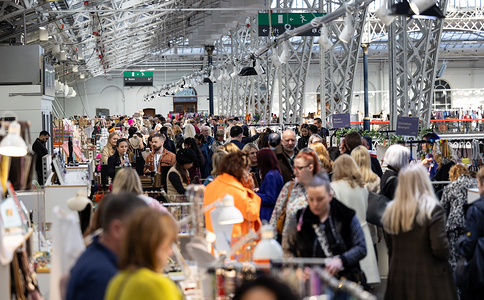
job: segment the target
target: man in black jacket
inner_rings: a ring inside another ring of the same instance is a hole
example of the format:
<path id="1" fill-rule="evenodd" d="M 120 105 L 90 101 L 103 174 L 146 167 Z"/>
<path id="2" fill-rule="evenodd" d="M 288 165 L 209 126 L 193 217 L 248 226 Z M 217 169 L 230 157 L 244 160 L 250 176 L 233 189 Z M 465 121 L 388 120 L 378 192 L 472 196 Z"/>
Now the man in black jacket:
<path id="1" fill-rule="evenodd" d="M 294 160 L 297 155 L 299 151 L 296 147 L 296 136 L 293 130 L 287 129 L 282 134 L 281 144 L 274 149 L 274 152 L 277 158 L 279 167 L 280 167 L 283 178 L 284 184 L 289 181 L 293 180 L 294 176 L 293 170 Z"/>
<path id="2" fill-rule="evenodd" d="M 351 132 L 347 134 L 345 138 L 348 149 L 345 153 L 349 155 L 353 149 L 361 145 L 362 145 L 362 139 L 361 135 L 357 132 Z M 371 157 L 371 168 L 373 172 L 381 178 L 383 174 L 380 163 L 379 162 L 377 158 Z"/>
<path id="3" fill-rule="evenodd" d="M 32 150 L 36 153 L 36 164 L 37 180 L 40 185 L 44 184 L 43 178 L 42 163 L 42 157 L 48 154 L 48 150 L 46 146 L 46 143 L 50 136 L 50 134 L 46 131 L 41 131 L 38 138 L 36 140 L 32 146 Z"/>

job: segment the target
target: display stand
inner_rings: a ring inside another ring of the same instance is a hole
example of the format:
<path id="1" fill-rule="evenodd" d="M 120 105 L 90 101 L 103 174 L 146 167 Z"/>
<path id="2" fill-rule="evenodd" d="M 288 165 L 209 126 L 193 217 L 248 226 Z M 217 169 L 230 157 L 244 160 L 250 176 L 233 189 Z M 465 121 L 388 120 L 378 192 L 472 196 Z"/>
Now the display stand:
<path id="1" fill-rule="evenodd" d="M 10 252 L 15 252 L 19 248 L 26 244 L 28 253 L 29 258 L 31 256 L 30 249 L 32 249 L 31 238 L 33 231 L 31 228 L 27 233 L 23 235 L 14 235 L 2 236 L 5 249 Z M 10 273 L 11 263 L 5 265 L 0 264 L 0 299 L 11 299 L 11 278 Z"/>

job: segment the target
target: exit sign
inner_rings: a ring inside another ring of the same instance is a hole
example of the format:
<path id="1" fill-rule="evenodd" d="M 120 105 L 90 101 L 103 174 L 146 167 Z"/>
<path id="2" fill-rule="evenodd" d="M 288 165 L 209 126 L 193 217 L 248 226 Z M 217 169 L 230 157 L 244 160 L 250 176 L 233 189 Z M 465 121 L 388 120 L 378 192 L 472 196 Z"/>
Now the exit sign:
<path id="1" fill-rule="evenodd" d="M 128 72 L 124 72 L 124 86 L 153 86 L 153 72 L 142 72 L 126 71 Z"/>

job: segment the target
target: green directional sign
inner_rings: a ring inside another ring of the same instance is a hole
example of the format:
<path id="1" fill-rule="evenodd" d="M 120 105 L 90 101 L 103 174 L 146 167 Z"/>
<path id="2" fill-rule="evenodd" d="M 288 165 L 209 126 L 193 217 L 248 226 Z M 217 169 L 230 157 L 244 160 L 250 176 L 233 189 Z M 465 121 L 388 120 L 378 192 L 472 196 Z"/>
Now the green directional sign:
<path id="1" fill-rule="evenodd" d="M 152 86 L 153 84 L 153 72 L 142 72 L 126 71 L 128 72 L 124 72 L 124 86 Z"/>
<path id="2" fill-rule="evenodd" d="M 269 13 L 258 13 L 258 22 L 259 36 L 270 36 L 272 28 L 272 35 L 277 36 L 289 30 L 294 30 L 294 29 L 311 22 L 314 18 L 324 16 L 326 13 L 270 13 L 270 23 L 269 20 Z M 315 28 L 303 33 L 299 36 L 318 36 L 320 33 L 318 28 Z"/>
<path id="3" fill-rule="evenodd" d="M 153 77 L 153 72 L 124 72 L 124 77 Z"/>

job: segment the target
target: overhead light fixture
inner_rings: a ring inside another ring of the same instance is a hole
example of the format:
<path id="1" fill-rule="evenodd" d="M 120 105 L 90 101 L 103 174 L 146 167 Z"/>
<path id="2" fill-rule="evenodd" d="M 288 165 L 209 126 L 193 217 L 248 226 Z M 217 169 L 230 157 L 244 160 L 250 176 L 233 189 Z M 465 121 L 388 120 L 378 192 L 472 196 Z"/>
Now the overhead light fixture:
<path id="1" fill-rule="evenodd" d="M 391 15 L 398 15 L 407 17 L 411 17 L 415 19 L 442 19 L 446 17 L 439 8 L 434 4 L 428 8 L 424 11 L 420 11 L 420 14 L 415 14 L 411 7 L 412 4 L 407 1 L 402 1 L 404 2 L 399 2 L 391 6 Z M 415 4 L 412 5 L 416 6 Z"/>
<path id="2" fill-rule="evenodd" d="M 355 29 L 352 22 L 352 17 L 351 13 L 347 12 L 346 14 L 345 21 L 345 25 L 339 36 L 339 38 L 342 42 L 347 43 L 352 39 L 354 35 Z"/>
<path id="3" fill-rule="evenodd" d="M 27 146 L 25 142 L 20 135 L 21 128 L 20 124 L 16 121 L 12 121 L 8 128 L 8 134 L 4 137 L 0 143 L 0 155 L 8 156 L 13 157 L 24 157 L 27 153 Z M 3 128 L 3 123 L 2 126 Z"/>
<path id="4" fill-rule="evenodd" d="M 234 65 L 233 71 L 230 75 L 230 76 L 232 79 L 235 78 L 238 74 L 236 67 Z"/>
<path id="5" fill-rule="evenodd" d="M 256 59 L 255 61 L 255 65 L 254 67 L 257 74 L 258 75 L 266 74 L 265 73 L 265 71 L 263 67 L 262 67 L 260 63 L 260 59 Z"/>
<path id="6" fill-rule="evenodd" d="M 217 77 L 217 81 L 221 82 L 224 78 L 223 73 L 223 72 L 221 69 L 220 71 L 219 74 L 220 72 L 218 79 Z"/>
<path id="7" fill-rule="evenodd" d="M 79 72 L 78 71 L 78 67 L 79 66 L 75 65 L 72 67 L 72 71 L 75 73 Z"/>
<path id="8" fill-rule="evenodd" d="M 61 51 L 60 49 L 60 45 L 57 44 L 53 46 L 52 49 L 52 53 L 55 54 L 59 53 Z"/>
<path id="9" fill-rule="evenodd" d="M 211 71 L 211 73 L 209 77 L 209 78 L 212 83 L 216 83 L 217 80 L 216 79 L 214 75 L 214 71 Z"/>
<path id="10" fill-rule="evenodd" d="M 281 61 L 280 61 L 275 48 L 274 50 L 273 48 L 273 53 L 270 58 L 271 61 L 274 67 L 277 68 L 281 66 L 282 65 Z"/>
<path id="11" fill-rule="evenodd" d="M 223 74 L 224 80 L 229 81 L 231 80 L 231 77 L 228 73 L 227 69 L 224 69 L 224 73 Z"/>
<path id="12" fill-rule="evenodd" d="M 382 6 L 377 10 L 375 14 L 386 26 L 390 26 L 391 23 L 395 20 L 395 16 L 390 15 L 391 11 L 391 10 L 384 6 Z"/>
<path id="13" fill-rule="evenodd" d="M 48 32 L 45 27 L 39 27 L 40 31 L 39 32 L 39 40 L 42 41 L 48 41 Z"/>
<path id="14" fill-rule="evenodd" d="M 60 60 L 62 61 L 66 61 L 67 59 L 67 55 L 65 51 L 63 49 L 60 53 Z"/>
<path id="15" fill-rule="evenodd" d="M 223 198 L 222 203 L 223 201 L 223 206 L 219 215 L 218 219 L 218 223 L 221 225 L 226 225 L 242 223 L 244 220 L 244 218 L 242 214 L 239 209 L 236 208 L 234 204 L 234 199 L 232 195 L 227 194 Z"/>
<path id="16" fill-rule="evenodd" d="M 420 14 L 411 16 L 414 19 L 433 19 L 431 20 L 439 19 L 443 19 L 446 17 L 445 16 L 442 12 L 437 6 L 438 5 L 433 5 L 433 6 L 429 8 Z"/>
<path id="17" fill-rule="evenodd" d="M 85 76 L 82 72 L 80 75 L 80 79 L 85 79 Z"/>
<path id="18" fill-rule="evenodd" d="M 329 39 L 328 34 L 328 29 L 326 24 L 323 24 L 322 28 L 321 26 L 321 32 L 319 40 L 318 38 L 318 43 L 322 49 L 323 48 L 324 50 L 328 50 L 332 48 L 333 44 L 331 40 Z"/>
<path id="19" fill-rule="evenodd" d="M 262 226 L 261 233 L 261 239 L 255 248 L 253 254 L 253 260 L 279 260 L 283 258 L 283 250 L 281 246 L 274 238 L 274 230 L 272 226 L 267 224 Z"/>
<path id="20" fill-rule="evenodd" d="M 283 50 L 279 59 L 282 64 L 284 64 L 288 63 L 289 60 L 291 55 L 290 50 L 290 48 L 289 41 L 286 41 L 282 43 Z"/>
<path id="21" fill-rule="evenodd" d="M 434 0 L 410 0 L 409 3 L 409 5 L 411 9 L 414 13 L 418 15 L 422 13 L 436 4 L 436 1 Z"/>

